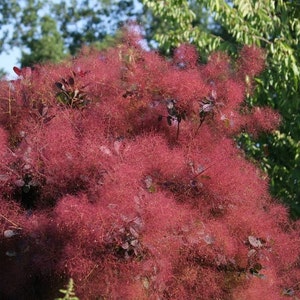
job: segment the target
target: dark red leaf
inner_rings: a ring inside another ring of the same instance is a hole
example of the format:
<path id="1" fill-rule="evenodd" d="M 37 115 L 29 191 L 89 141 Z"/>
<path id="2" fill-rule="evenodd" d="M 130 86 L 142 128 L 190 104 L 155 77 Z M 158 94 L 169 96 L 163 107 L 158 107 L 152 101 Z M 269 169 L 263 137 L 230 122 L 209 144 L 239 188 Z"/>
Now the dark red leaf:
<path id="1" fill-rule="evenodd" d="M 15 66 L 14 65 L 13 70 L 18 76 L 21 76 L 22 72 L 23 71 L 19 68 Z"/>

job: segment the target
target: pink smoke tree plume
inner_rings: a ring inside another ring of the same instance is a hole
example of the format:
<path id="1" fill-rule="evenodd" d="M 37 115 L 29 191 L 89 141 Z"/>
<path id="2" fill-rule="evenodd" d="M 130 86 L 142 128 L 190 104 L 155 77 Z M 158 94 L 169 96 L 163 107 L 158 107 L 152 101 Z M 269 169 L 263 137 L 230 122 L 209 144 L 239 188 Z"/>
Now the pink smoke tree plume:
<path id="1" fill-rule="evenodd" d="M 280 122 L 279 114 L 266 107 L 249 108 L 245 103 L 245 94 L 254 90 L 254 79 L 264 68 L 264 53 L 259 49 L 245 45 L 237 60 L 233 61 L 223 53 L 213 53 L 205 66 L 199 63 L 198 54 L 192 45 L 183 45 L 174 51 L 174 59 L 165 59 L 154 52 L 143 50 L 136 35 L 125 34 L 123 45 L 101 52 L 93 50 L 81 54 L 75 59 L 56 65 L 49 64 L 23 69 L 15 68 L 16 80 L 0 82 L 0 262 L 0 299 L 53 299 L 58 296 L 58 290 L 71 278 L 75 281 L 76 295 L 81 299 L 201 299 L 299 299 L 300 280 L 299 257 L 300 252 L 299 223 L 289 220 L 286 208 L 276 202 L 268 193 L 268 178 L 252 163 L 247 160 L 233 140 L 243 130 L 257 136 L 261 131 L 273 131 Z"/>

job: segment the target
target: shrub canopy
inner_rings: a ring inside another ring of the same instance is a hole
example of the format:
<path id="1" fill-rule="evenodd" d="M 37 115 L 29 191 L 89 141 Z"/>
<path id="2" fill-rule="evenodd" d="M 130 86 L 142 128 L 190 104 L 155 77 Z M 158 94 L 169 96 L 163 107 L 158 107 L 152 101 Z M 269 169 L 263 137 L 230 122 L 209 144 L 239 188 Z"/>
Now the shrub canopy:
<path id="1" fill-rule="evenodd" d="M 268 178 L 249 162 L 231 138 L 242 130 L 254 134 L 275 129 L 279 122 L 279 115 L 270 109 L 248 108 L 243 102 L 245 93 L 251 91 L 253 79 L 264 67 L 263 53 L 259 49 L 244 46 L 237 61 L 232 61 L 223 53 L 214 53 L 206 65 L 198 65 L 198 54 L 191 45 L 182 45 L 175 51 L 173 60 L 166 60 L 154 53 L 145 51 L 140 45 L 138 36 L 133 34 L 124 36 L 124 44 L 104 52 L 83 51 L 79 58 L 56 65 L 37 66 L 33 69 L 14 69 L 19 78 L 11 82 L 0 82 L 0 155 L 1 187 L 0 224 L 3 234 L 0 238 L 0 258 L 2 262 L 0 288 L 1 298 L 51 299 L 68 278 L 74 278 L 77 295 L 82 299 L 198 299 L 279 299 L 284 295 L 297 295 L 300 276 L 298 261 L 300 248 L 298 223 L 289 221 L 286 209 L 272 200 L 268 192 Z M 245 86 L 246 75 L 249 79 Z"/>

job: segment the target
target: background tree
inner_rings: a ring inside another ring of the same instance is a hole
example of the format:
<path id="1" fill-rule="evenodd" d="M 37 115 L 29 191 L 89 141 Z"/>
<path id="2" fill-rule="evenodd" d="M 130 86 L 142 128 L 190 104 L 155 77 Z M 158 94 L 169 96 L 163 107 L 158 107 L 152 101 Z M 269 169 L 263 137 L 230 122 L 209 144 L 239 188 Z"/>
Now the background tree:
<path id="1" fill-rule="evenodd" d="M 184 42 L 192 42 L 203 52 L 209 53 L 214 50 L 225 50 L 232 55 L 236 55 L 238 49 L 245 44 L 253 44 L 265 49 L 267 69 L 256 81 L 258 85 L 255 93 L 249 93 L 247 101 L 250 106 L 254 104 L 267 105 L 279 110 L 283 118 L 281 127 L 270 136 L 262 136 L 257 140 L 246 134 L 242 134 L 239 138 L 239 142 L 246 152 L 259 161 L 263 169 L 271 176 L 271 190 L 274 195 L 281 198 L 290 205 L 292 215 L 300 216 L 300 191 L 299 187 L 300 181 L 300 96 L 299 85 L 300 73 L 299 68 L 300 64 L 299 45 L 300 32 L 299 1 L 235 1 L 231 2 L 222 0 L 212 1 L 180 1 L 176 0 L 162 1 L 143 0 L 144 4 L 151 9 L 154 15 L 164 21 L 161 28 L 154 36 L 161 48 L 166 52 Z M 207 11 L 213 20 L 206 28 L 198 26 L 199 11 Z M 194 10 L 195 4 L 199 5 L 202 9 Z"/>
<path id="2" fill-rule="evenodd" d="M 22 66 L 27 66 L 39 62 L 51 61 L 56 62 L 69 55 L 75 55 L 83 45 L 93 45 L 100 48 L 112 44 L 112 39 L 108 37 L 114 35 L 124 22 L 131 19 L 137 19 L 141 14 L 141 9 L 136 8 L 137 1 L 133 0 L 124 1 L 106 0 L 101 1 L 91 0 L 47 1 L 36 0 L 14 1 L 8 2 L 2 0 L 0 3 L 2 20 L 0 24 L 0 28 L 2 32 L 0 48 L 0 52 L 10 50 L 13 46 L 22 50 L 22 56 L 20 60 Z"/>
<path id="3" fill-rule="evenodd" d="M 22 39 L 24 44 L 29 51 L 22 51 L 21 64 L 23 66 L 31 66 L 38 63 L 49 61 L 56 62 L 60 62 L 65 56 L 63 40 L 61 34 L 57 30 L 56 25 L 56 21 L 49 16 L 43 16 L 40 20 L 40 32 L 39 34 L 37 28 L 31 27 L 29 23 L 30 28 L 27 33 L 22 35 Z"/>

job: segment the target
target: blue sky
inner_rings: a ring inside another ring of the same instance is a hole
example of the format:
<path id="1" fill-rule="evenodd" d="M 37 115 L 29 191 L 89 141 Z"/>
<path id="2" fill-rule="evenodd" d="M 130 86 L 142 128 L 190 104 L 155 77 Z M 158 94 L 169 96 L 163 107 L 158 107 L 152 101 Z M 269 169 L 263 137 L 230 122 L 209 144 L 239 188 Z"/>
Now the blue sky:
<path id="1" fill-rule="evenodd" d="M 13 68 L 15 66 L 19 66 L 18 61 L 20 57 L 20 50 L 16 49 L 12 49 L 9 53 L 2 53 L 0 56 L 0 68 L 4 69 L 10 76 L 13 75 L 14 75 Z"/>

